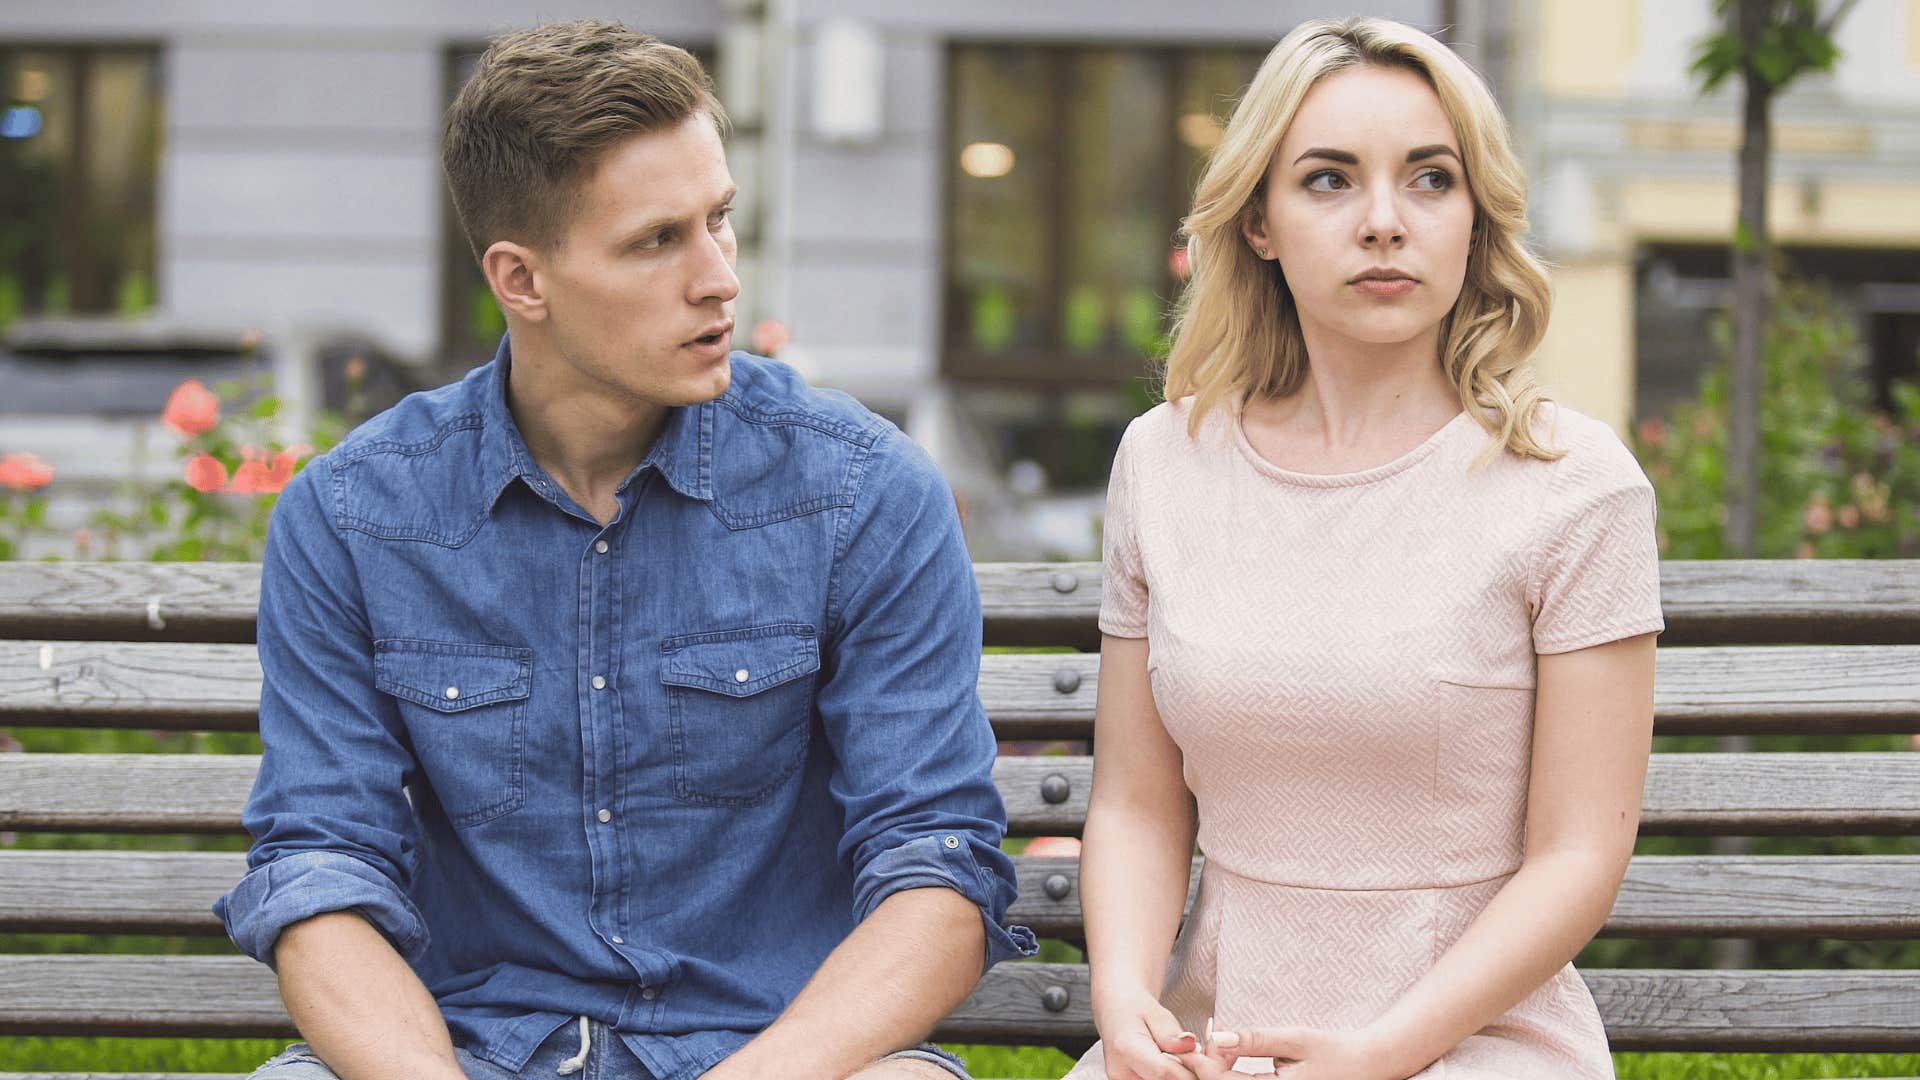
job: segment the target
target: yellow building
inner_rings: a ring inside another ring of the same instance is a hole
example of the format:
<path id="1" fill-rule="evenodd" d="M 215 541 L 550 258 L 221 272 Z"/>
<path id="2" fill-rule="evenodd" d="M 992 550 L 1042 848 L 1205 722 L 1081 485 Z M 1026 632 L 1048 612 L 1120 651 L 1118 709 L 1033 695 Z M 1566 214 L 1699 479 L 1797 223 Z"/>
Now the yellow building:
<path id="1" fill-rule="evenodd" d="M 1696 42 L 1713 29 L 1712 0 L 1524 0 L 1506 6 L 1505 97 L 1534 183 L 1533 224 L 1543 253 L 1555 264 L 1556 307 L 1537 365 L 1557 396 L 1620 427 L 1690 389 L 1709 350 L 1700 327 L 1726 297 L 1725 252 L 1736 214 L 1739 81 L 1703 98 L 1689 69 Z M 1857 314 L 1875 381 L 1914 376 L 1920 336 L 1920 0 L 1859 0 L 1836 32 L 1841 58 L 1833 73 L 1802 76 L 1775 105 L 1770 225 L 1795 272 L 1832 278 L 1844 308 Z"/>

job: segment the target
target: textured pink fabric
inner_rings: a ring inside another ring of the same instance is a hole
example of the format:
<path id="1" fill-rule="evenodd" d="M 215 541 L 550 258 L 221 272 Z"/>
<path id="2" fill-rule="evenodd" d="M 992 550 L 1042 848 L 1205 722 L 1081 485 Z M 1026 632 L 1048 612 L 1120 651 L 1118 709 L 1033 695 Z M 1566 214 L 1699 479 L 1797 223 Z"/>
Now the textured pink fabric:
<path id="1" fill-rule="evenodd" d="M 1325 476 L 1290 472 L 1260 458 L 1224 409 L 1189 438 L 1185 402 L 1160 405 L 1131 424 L 1113 466 L 1106 518 L 1102 632 L 1150 640 L 1149 676 L 1162 721 L 1183 753 L 1185 780 L 1196 797 L 1206 866 L 1196 910 L 1177 944 L 1164 999 L 1185 1024 L 1358 1026 L 1374 1017 L 1432 966 L 1522 861 L 1537 654 L 1568 651 L 1662 629 L 1652 488 L 1630 453 L 1606 425 L 1565 408 L 1542 406 L 1535 431 L 1567 455 L 1554 463 L 1505 454 L 1476 465 L 1489 437 L 1465 412 L 1401 458 L 1364 472 Z M 1584 984 L 1570 966 L 1506 1015 L 1420 1074 L 1424 1079 L 1612 1077 L 1604 1030 Z M 1070 1076 L 1104 1077 L 1098 1046 Z"/>

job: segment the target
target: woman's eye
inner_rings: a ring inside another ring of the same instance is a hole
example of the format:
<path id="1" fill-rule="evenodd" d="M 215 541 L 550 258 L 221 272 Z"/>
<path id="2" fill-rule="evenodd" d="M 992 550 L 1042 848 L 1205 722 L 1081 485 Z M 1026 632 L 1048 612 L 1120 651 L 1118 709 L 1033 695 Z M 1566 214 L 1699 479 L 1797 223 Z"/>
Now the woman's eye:
<path id="1" fill-rule="evenodd" d="M 1452 187 L 1455 181 L 1451 175 L 1443 170 L 1435 169 L 1421 173 L 1416 179 L 1415 184 L 1423 190 L 1432 191 L 1441 191 Z"/>
<path id="2" fill-rule="evenodd" d="M 1335 171 L 1329 170 L 1323 170 L 1309 175 L 1306 179 L 1304 186 L 1310 191 L 1329 191 L 1340 190 L 1347 186 L 1345 178 Z"/>

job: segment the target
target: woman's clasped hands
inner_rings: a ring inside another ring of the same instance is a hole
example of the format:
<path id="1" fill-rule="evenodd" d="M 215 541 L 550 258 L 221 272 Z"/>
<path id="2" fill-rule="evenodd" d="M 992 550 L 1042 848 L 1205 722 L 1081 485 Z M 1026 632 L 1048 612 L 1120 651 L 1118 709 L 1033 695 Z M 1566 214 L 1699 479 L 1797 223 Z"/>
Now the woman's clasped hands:
<path id="1" fill-rule="evenodd" d="M 1201 1035 L 1184 1031 L 1170 1012 L 1156 1003 L 1140 1012 L 1137 1022 L 1105 1041 L 1107 1080 L 1220 1080 L 1237 1075 L 1274 1076 L 1289 1080 L 1404 1080 L 1403 1074 L 1387 1069 L 1379 1043 L 1366 1032 L 1298 1027 L 1265 1027 L 1231 1031 L 1214 1027 L 1210 1019 Z"/>

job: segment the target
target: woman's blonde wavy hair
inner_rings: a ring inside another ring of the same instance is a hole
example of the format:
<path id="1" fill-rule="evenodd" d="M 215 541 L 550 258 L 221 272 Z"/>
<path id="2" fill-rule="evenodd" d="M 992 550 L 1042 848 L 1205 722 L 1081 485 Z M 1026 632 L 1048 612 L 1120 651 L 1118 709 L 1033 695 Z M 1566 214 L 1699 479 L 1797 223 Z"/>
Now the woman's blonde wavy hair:
<path id="1" fill-rule="evenodd" d="M 1294 299 L 1280 272 L 1250 251 L 1241 230 L 1283 136 L 1309 90 L 1329 74 L 1362 65 L 1411 68 L 1432 84 L 1460 142 L 1465 179 L 1476 209 L 1465 276 L 1459 297 L 1441 325 L 1441 362 L 1466 408 L 1506 451 L 1550 461 L 1562 455 L 1537 440 L 1530 421 L 1544 395 L 1528 360 L 1547 328 L 1552 293 L 1544 264 L 1524 247 L 1526 184 L 1497 104 L 1477 74 L 1442 43 L 1411 27 L 1381 18 L 1356 18 L 1343 21 L 1312 20 L 1291 31 L 1268 55 L 1236 109 L 1199 183 L 1193 211 L 1183 222 L 1192 276 L 1178 307 L 1163 391 L 1168 401 L 1192 397 L 1189 432 L 1197 436 L 1204 418 L 1216 406 L 1237 407 L 1251 395 L 1284 396 L 1300 388 L 1309 363 Z"/>

